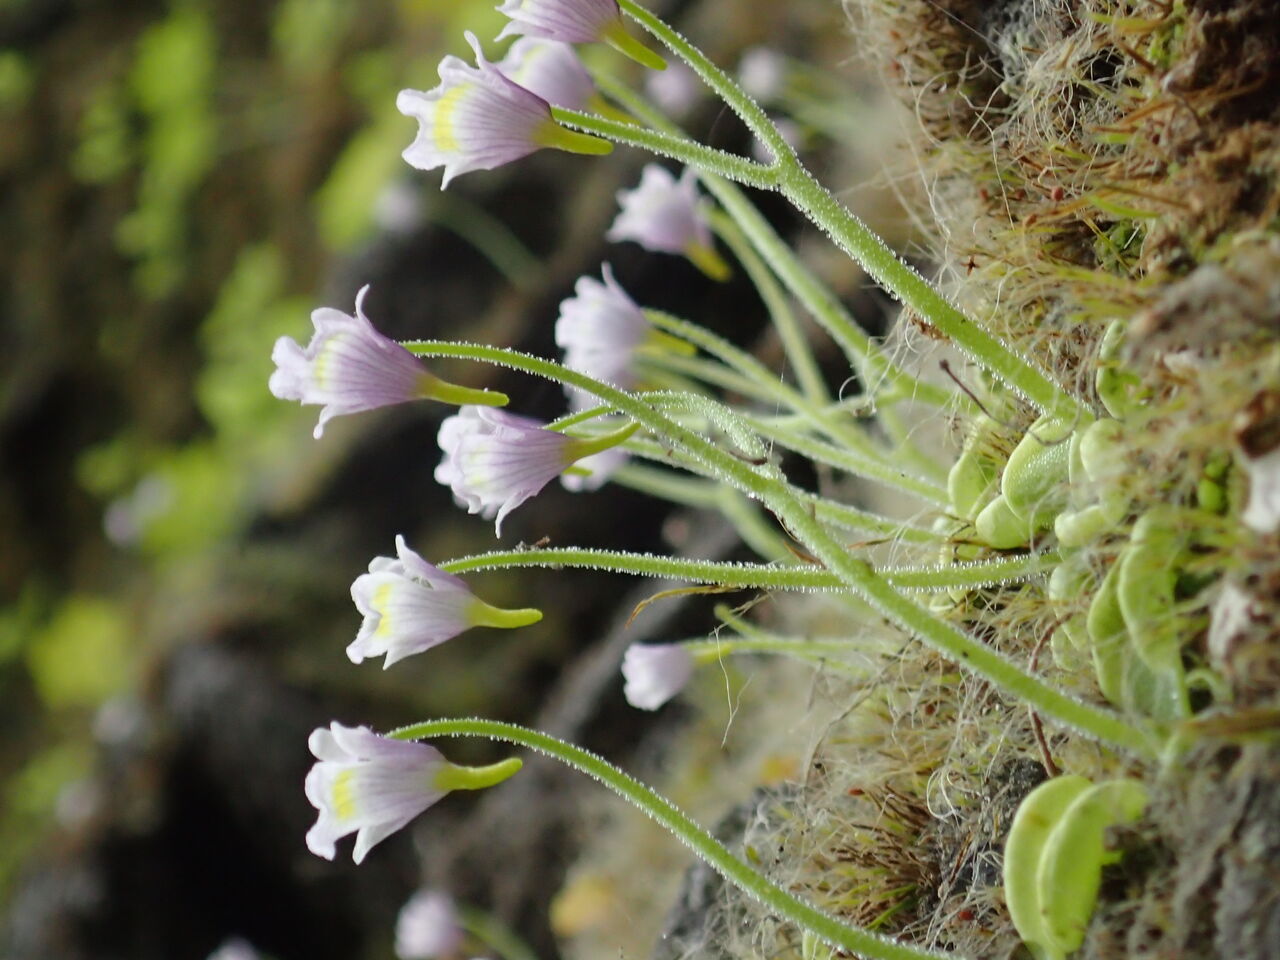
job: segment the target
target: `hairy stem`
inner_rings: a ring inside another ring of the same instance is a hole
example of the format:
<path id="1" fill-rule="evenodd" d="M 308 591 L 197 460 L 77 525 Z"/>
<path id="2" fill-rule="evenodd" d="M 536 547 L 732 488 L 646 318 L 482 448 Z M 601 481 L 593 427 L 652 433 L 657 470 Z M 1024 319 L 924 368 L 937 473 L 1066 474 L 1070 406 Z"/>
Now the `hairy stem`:
<path id="1" fill-rule="evenodd" d="M 665 797 L 593 753 L 535 730 L 501 722 L 479 719 L 449 719 L 421 723 L 397 729 L 389 735 L 398 739 L 409 740 L 448 736 L 484 737 L 526 747 L 552 757 L 599 782 L 655 820 L 662 827 L 686 844 L 701 860 L 734 885 L 792 923 L 831 944 L 868 960 L 931 960 L 942 955 L 902 944 L 842 922 L 778 887 L 734 855 L 718 840 Z"/>
<path id="2" fill-rule="evenodd" d="M 564 567 L 601 570 L 738 588 L 801 591 L 837 591 L 845 589 L 844 581 L 828 571 L 810 566 L 782 566 L 678 558 L 669 556 L 582 548 L 541 548 L 490 552 L 456 559 L 439 565 L 441 569 L 454 574 L 517 567 Z M 948 566 L 908 566 L 885 568 L 878 571 L 885 581 L 900 588 L 918 590 L 941 590 L 984 586 L 1023 580 L 1048 572 L 1058 560 L 1057 554 L 1029 554 Z"/>
<path id="3" fill-rule="evenodd" d="M 774 169 L 736 155 L 700 144 L 683 136 L 652 130 L 589 113 L 553 106 L 551 110 L 554 118 L 564 125 L 620 143 L 641 148 L 702 170 L 710 171 L 744 185 L 773 190 L 778 180 Z"/>
<path id="4" fill-rule="evenodd" d="M 638 397 L 546 360 L 504 348 L 436 341 L 409 342 L 404 345 L 418 355 L 473 359 L 517 369 L 588 391 L 704 464 L 712 476 L 746 493 L 767 507 L 787 530 L 831 573 L 896 625 L 1049 718 L 1098 739 L 1145 757 L 1153 757 L 1158 747 L 1154 732 L 1113 712 L 1078 700 L 1045 682 L 1006 657 L 938 617 L 887 582 L 867 562 L 853 555 L 829 532 L 772 464 L 749 464 L 664 415 Z"/>

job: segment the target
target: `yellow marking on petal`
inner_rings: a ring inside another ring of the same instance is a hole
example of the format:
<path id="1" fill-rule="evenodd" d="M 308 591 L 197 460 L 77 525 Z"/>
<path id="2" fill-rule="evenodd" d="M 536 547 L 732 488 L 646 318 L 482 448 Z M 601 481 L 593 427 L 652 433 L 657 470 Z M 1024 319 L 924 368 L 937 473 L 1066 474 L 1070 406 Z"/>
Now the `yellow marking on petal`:
<path id="1" fill-rule="evenodd" d="M 312 374 L 316 385 L 322 388 L 326 387 L 330 374 L 330 368 L 336 348 L 341 344 L 342 334 L 337 334 L 326 340 L 317 354 L 312 367 Z"/>
<path id="2" fill-rule="evenodd" d="M 338 773 L 334 779 L 332 787 L 332 798 L 335 817 L 339 820 L 351 820 L 356 814 L 356 800 L 353 782 L 356 773 L 355 769 L 345 769 Z"/>
<path id="3" fill-rule="evenodd" d="M 385 636 L 391 633 L 391 621 L 386 608 L 391 593 L 394 588 L 394 583 L 384 583 L 376 588 L 371 601 L 371 609 L 380 616 L 379 623 L 374 633 L 378 636 Z"/>
<path id="4" fill-rule="evenodd" d="M 437 148 L 446 152 L 458 152 L 460 147 L 453 130 L 453 116 L 458 107 L 469 91 L 469 85 L 461 84 L 445 91 L 437 102 L 434 117 L 434 128 L 432 132 Z"/>

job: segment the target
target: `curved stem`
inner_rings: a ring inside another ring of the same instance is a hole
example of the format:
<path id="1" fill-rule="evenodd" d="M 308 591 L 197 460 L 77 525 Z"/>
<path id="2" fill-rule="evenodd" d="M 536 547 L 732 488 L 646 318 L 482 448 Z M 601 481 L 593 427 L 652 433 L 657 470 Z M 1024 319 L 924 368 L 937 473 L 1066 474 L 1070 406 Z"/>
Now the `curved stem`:
<path id="1" fill-rule="evenodd" d="M 1098 739 L 1148 758 L 1157 753 L 1156 734 L 1148 727 L 1129 722 L 1114 712 L 1080 701 L 1049 684 L 899 592 L 866 562 L 850 553 L 796 495 L 776 466 L 748 464 L 664 415 L 635 396 L 544 359 L 497 347 L 436 341 L 407 342 L 405 346 L 417 355 L 479 360 L 524 371 L 585 390 L 688 453 L 717 478 L 761 502 L 806 549 L 833 574 L 897 626 L 1046 716 Z"/>
<path id="2" fill-rule="evenodd" d="M 743 121 L 750 130 L 770 151 L 775 157 L 794 155 L 794 150 L 777 129 L 764 110 L 727 74 L 677 31 L 642 6 L 630 0 L 619 0 L 620 9 L 685 62 Z"/>
<path id="3" fill-rule="evenodd" d="M 390 737 L 409 740 L 448 736 L 483 737 L 522 746 L 548 755 L 596 780 L 639 809 L 688 846 L 702 860 L 725 879 L 794 924 L 833 945 L 870 960 L 934 960 L 942 955 L 893 941 L 860 928 L 849 926 L 780 888 L 739 859 L 705 829 L 666 798 L 593 753 L 540 732 L 511 724 L 479 719 L 450 719 L 421 723 L 391 731 Z"/>
<path id="4" fill-rule="evenodd" d="M 739 226 L 760 255 L 787 288 L 840 347 L 869 392 L 881 393 L 886 390 L 938 407 L 969 406 L 971 402 L 945 388 L 919 380 L 896 365 L 862 329 L 829 289 L 801 261 L 739 188 L 725 179 L 709 175 L 701 178 L 704 184 Z M 605 92 L 654 129 L 674 134 L 679 129 L 629 88 L 607 76 L 599 76 L 597 81 Z"/>
<path id="5" fill-rule="evenodd" d="M 899 541 L 907 544 L 938 546 L 946 540 L 945 536 L 936 531 L 889 518 L 803 490 L 792 488 L 791 493 L 822 522 L 829 523 L 844 530 L 868 534 L 887 541 Z M 695 508 L 714 509 L 722 506 L 717 493 L 720 486 L 712 481 L 686 478 L 671 471 L 628 465 L 612 476 L 625 486 Z M 648 441 L 632 441 L 626 449 L 638 456 L 662 463 L 671 463 L 670 454 Z M 680 463 L 687 469 L 702 476 L 691 464 Z"/>
<path id="6" fill-rule="evenodd" d="M 439 569 L 455 574 L 518 567 L 564 567 L 607 571 L 739 588 L 799 591 L 842 591 L 846 586 L 839 577 L 825 570 L 811 566 L 783 566 L 689 559 L 657 555 L 584 548 L 543 548 L 488 552 L 456 559 L 439 565 Z M 980 587 L 1027 579 L 1051 570 L 1058 559 L 1056 554 L 1029 554 L 949 566 L 891 567 L 877 571 L 888 583 L 908 590 L 936 590 Z"/>
<path id="7" fill-rule="evenodd" d="M 1003 342 L 980 327 L 947 300 L 937 289 L 895 254 L 889 246 L 823 186 L 793 157 L 781 161 L 780 190 L 792 203 L 864 269 L 877 282 L 953 342 L 956 346 L 1044 412 L 1070 418 L 1078 408 L 1076 402 L 1051 378 Z"/>
<path id="8" fill-rule="evenodd" d="M 771 399 L 794 409 L 804 406 L 804 396 L 781 380 L 777 373 L 770 369 L 749 353 L 701 326 L 660 310 L 645 308 L 644 315 L 653 326 L 706 352 L 743 377 L 752 382 Z"/>
<path id="9" fill-rule="evenodd" d="M 620 143 L 641 148 L 699 169 L 708 171 L 745 185 L 770 190 L 776 188 L 777 178 L 774 169 L 739 156 L 709 147 L 682 136 L 652 130 L 589 113 L 552 106 L 551 111 L 555 120 L 564 125 Z"/>
<path id="10" fill-rule="evenodd" d="M 767 421 L 748 416 L 744 420 L 755 432 L 784 448 L 800 454 L 812 461 L 834 467 L 851 475 L 862 477 L 910 494 L 936 506 L 948 507 L 950 499 L 945 487 L 905 472 L 898 464 L 879 459 L 870 444 L 864 440 L 859 449 L 850 449 L 846 446 L 827 443 L 794 431 L 771 427 Z M 865 449 L 870 447 L 873 452 L 868 455 Z"/>
<path id="11" fill-rule="evenodd" d="M 652 376 L 657 370 L 667 374 L 676 374 L 687 381 L 697 382 L 764 403 L 780 403 L 776 392 L 766 387 L 756 380 L 744 376 L 737 371 L 722 364 L 702 358 L 670 354 L 642 353 L 636 355 L 638 372 Z"/>
<path id="12" fill-rule="evenodd" d="M 748 654 L 763 654 L 781 656 L 828 668 L 855 677 L 867 677 L 871 672 L 870 668 L 851 663 L 846 659 L 854 646 L 849 640 L 833 641 L 812 641 L 800 639 L 759 637 L 738 639 L 711 639 L 683 641 L 680 645 L 691 653 L 698 664 L 716 663 L 725 656 Z"/>
<path id="13" fill-rule="evenodd" d="M 619 0 L 623 11 L 690 65 L 739 116 L 776 157 L 773 167 L 779 174 L 779 189 L 799 210 L 824 231 L 876 281 L 1009 385 L 1045 412 L 1068 417 L 1078 409 L 1075 401 L 1043 372 L 967 318 L 897 255 L 812 176 L 763 110 L 743 90 L 684 37 L 632 0 Z"/>
<path id="14" fill-rule="evenodd" d="M 830 403 L 828 388 L 816 361 L 810 344 L 776 278 L 757 254 L 735 222 L 725 214 L 713 210 L 711 218 L 713 227 L 741 264 L 764 303 L 805 398 L 816 407 Z"/>

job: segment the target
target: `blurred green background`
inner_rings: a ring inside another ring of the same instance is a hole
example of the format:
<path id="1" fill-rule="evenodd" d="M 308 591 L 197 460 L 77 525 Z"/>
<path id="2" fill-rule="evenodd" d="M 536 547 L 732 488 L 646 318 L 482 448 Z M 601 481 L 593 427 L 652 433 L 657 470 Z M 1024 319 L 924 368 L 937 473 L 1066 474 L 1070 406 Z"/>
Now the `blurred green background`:
<path id="1" fill-rule="evenodd" d="M 276 337 L 309 338 L 308 313 L 321 304 L 351 311 L 355 289 L 371 281 L 368 315 L 390 336 L 478 338 L 549 354 L 556 303 L 607 255 L 641 302 L 705 318 L 744 339 L 761 324 L 750 289 L 708 287 L 684 262 L 601 246 L 618 187 L 633 183 L 644 158 L 626 150 L 608 164 L 538 155 L 511 171 L 468 177 L 446 195 L 399 159 L 415 128 L 393 106 L 401 87 L 432 88 L 442 53 L 467 54 L 463 29 L 491 39 L 504 22 L 487 0 L 281 0 L 277 2 L 5 0 L 0 5 L 0 721 L 0 955 L 10 958 L 203 958 L 230 934 L 245 935 L 277 958 L 386 957 L 396 908 L 424 876 L 408 842 L 360 874 L 310 858 L 300 840 L 313 815 L 302 796 L 306 732 L 332 718 L 384 727 L 439 714 L 478 713 L 528 721 L 572 655 L 596 641 L 617 594 L 615 578 L 487 575 L 486 600 L 544 606 L 548 620 L 516 639 L 488 635 L 392 672 L 352 668 L 341 653 L 359 622 L 346 594 L 352 578 L 400 532 L 432 560 L 492 546 L 490 526 L 457 510 L 431 478 L 440 411 L 407 409 L 335 422 L 320 444 L 310 438 L 317 410 L 275 400 L 266 389 Z M 583 501 L 559 493 L 509 521 L 508 544 L 522 538 L 641 549 L 661 547 L 661 507 L 621 490 Z M 727 1 L 666 3 L 666 12 L 722 55 L 839 25 L 838 4 Z M 511 391 L 521 412 L 554 417 L 564 406 L 556 389 L 465 367 L 453 378 Z M 594 715 L 585 740 L 600 750 L 630 745 L 633 719 L 614 705 Z M 745 150 L 742 134 L 711 105 L 696 121 L 707 140 Z M 555 877 L 506 915 L 544 913 Z M 484 880 L 461 878 L 479 901 L 494 900 Z"/>

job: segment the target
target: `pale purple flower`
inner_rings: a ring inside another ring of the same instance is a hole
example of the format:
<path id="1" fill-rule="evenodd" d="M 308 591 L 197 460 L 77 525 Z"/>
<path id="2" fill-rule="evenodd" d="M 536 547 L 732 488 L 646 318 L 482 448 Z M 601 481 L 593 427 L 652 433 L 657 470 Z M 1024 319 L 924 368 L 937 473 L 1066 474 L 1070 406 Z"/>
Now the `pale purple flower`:
<path id="1" fill-rule="evenodd" d="M 759 46 L 752 48 L 744 53 L 739 61 L 738 74 L 739 83 L 745 92 L 754 99 L 767 102 L 776 98 L 783 88 L 786 71 L 786 61 L 782 54 L 768 47 Z"/>
<path id="2" fill-rule="evenodd" d="M 590 43 L 605 40 L 608 34 L 621 25 L 621 15 L 617 0 L 506 0 L 496 9 L 511 20 L 498 36 L 499 40 L 511 35 L 522 35 L 571 43 Z"/>
<path id="3" fill-rule="evenodd" d="M 686 167 L 678 181 L 664 166 L 654 163 L 644 167 L 639 185 L 635 189 L 619 191 L 617 197 L 621 210 L 606 234 L 607 239 L 614 242 L 632 240 L 648 250 L 686 256 L 697 266 L 715 279 L 727 279 L 728 267 L 715 251 L 705 203 L 697 192 L 695 171 Z"/>
<path id="4" fill-rule="evenodd" d="M 661 70 L 666 67 L 665 61 L 626 32 L 617 0 L 507 0 L 496 9 L 510 20 L 498 36 L 499 40 L 511 35 L 521 35 L 573 44 L 603 42 L 650 69 Z"/>
<path id="5" fill-rule="evenodd" d="M 678 119 L 689 114 L 705 94 L 705 86 L 696 73 L 681 61 L 673 61 L 665 71 L 646 73 L 644 83 L 646 95 L 665 113 Z"/>
<path id="6" fill-rule="evenodd" d="M 271 356 L 277 367 L 269 381 L 269 389 L 278 398 L 323 405 L 314 435 L 318 439 L 331 417 L 402 403 L 428 396 L 439 381 L 425 370 L 417 358 L 397 343 L 379 334 L 363 313 L 362 304 L 369 289 L 367 285 L 358 292 L 354 317 L 328 307 L 313 311 L 314 335 L 305 350 L 289 336 L 277 339 Z"/>
<path id="7" fill-rule="evenodd" d="M 504 516 L 545 487 L 548 482 L 578 461 L 609 452 L 638 429 L 635 422 L 613 433 L 590 437 L 573 437 L 548 429 L 539 421 L 486 407 L 465 406 L 442 423 L 437 440 L 444 455 L 434 474 L 437 481 L 451 488 L 458 503 L 488 519 L 493 518 L 498 536 Z M 595 474 L 603 480 L 610 457 L 596 461 Z"/>
<path id="8" fill-rule="evenodd" d="M 570 369 L 625 390 L 634 387 L 636 379 L 632 366 L 635 352 L 650 336 L 652 328 L 639 307 L 616 281 L 609 264 L 602 267 L 603 283 L 589 276 L 580 277 L 575 286 L 575 296 L 562 301 L 555 329 L 555 343 L 565 351 L 564 365 Z M 572 409 L 581 410 L 595 405 L 595 399 L 587 392 L 575 387 L 567 387 Z"/>
<path id="9" fill-rule="evenodd" d="M 407 546 L 402 536 L 396 536 L 396 558 L 378 557 L 371 561 L 368 573 L 357 577 L 351 588 L 352 598 L 364 619 L 357 637 L 346 649 L 353 664 L 385 653 L 384 668 L 408 656 L 427 650 L 456 636 L 475 624 L 476 607 L 480 603 L 461 579 L 436 568 Z"/>
<path id="10" fill-rule="evenodd" d="M 400 910 L 395 929 L 395 954 L 402 960 L 429 960 L 456 956 L 462 946 L 464 934 L 453 899 L 443 891 L 423 889 L 415 893 Z"/>
<path id="11" fill-rule="evenodd" d="M 360 864 L 372 847 L 407 824 L 449 791 L 438 785 L 439 774 L 450 766 L 438 749 L 422 743 L 395 740 L 376 735 L 366 727 L 350 728 L 335 722 L 328 729 L 320 728 L 312 732 L 308 744 L 317 761 L 306 776 L 305 790 L 308 801 L 320 811 L 317 821 L 305 836 L 310 851 L 326 859 L 334 859 L 337 839 L 356 832 L 353 861 Z"/>
<path id="12" fill-rule="evenodd" d="M 501 523 L 508 513 L 533 496 L 583 454 L 574 455 L 575 440 L 567 435 L 546 429 L 540 421 L 490 408 L 463 406 L 457 414 L 444 420 L 439 430 L 438 442 L 445 455 L 435 471 L 435 480 L 451 488 L 456 499 L 472 513 L 494 520 L 496 532 L 500 535 Z"/>
<path id="13" fill-rule="evenodd" d="M 683 689 L 692 675 L 694 664 L 692 655 L 687 648 L 679 644 L 632 644 L 625 652 L 621 669 L 625 680 L 624 695 L 632 706 L 647 710 L 656 710 Z"/>
<path id="14" fill-rule="evenodd" d="M 584 110 L 596 92 L 595 84 L 571 46 L 561 42 L 532 37 L 520 37 L 512 45 L 503 59 L 496 65 L 506 77 L 552 104 L 572 110 Z"/>
<path id="15" fill-rule="evenodd" d="M 477 66 L 473 68 L 455 56 L 445 56 L 439 67 L 440 84 L 429 91 L 401 90 L 397 98 L 397 110 L 418 120 L 420 126 L 415 140 L 402 154 L 407 163 L 424 171 L 444 166 L 443 188 L 457 175 L 474 170 L 489 170 L 521 158 L 546 146 L 582 153 L 607 153 L 612 146 L 605 140 L 568 130 L 553 121 L 548 101 L 507 78 L 499 68 L 485 59 L 473 34 L 465 34 L 475 53 Z"/>

